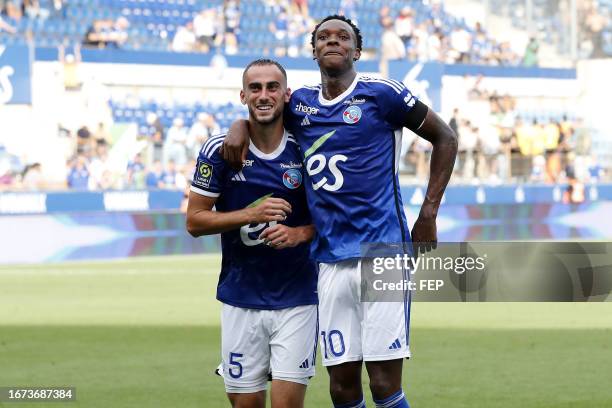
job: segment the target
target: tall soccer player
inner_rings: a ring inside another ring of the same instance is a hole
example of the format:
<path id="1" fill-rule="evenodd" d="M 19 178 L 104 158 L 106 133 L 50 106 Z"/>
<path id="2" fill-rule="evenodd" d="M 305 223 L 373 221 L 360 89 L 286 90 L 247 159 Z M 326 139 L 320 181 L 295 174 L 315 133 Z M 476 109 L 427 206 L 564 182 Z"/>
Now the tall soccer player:
<path id="1" fill-rule="evenodd" d="M 233 408 L 265 408 L 268 373 L 272 374 L 271 399 L 273 408 L 302 408 L 308 379 L 314 375 L 317 338 L 317 322 L 316 267 L 309 255 L 309 242 L 315 234 L 306 203 L 303 181 L 303 168 L 299 147 L 293 137 L 284 130 L 282 120 L 283 109 L 290 96 L 285 70 L 276 62 L 269 60 L 255 60 L 243 72 L 243 88 L 240 95 L 242 103 L 247 105 L 249 111 L 250 141 L 249 152 L 240 171 L 232 170 L 223 160 L 218 151 L 226 135 L 209 138 L 200 151 L 190 193 L 187 214 L 187 229 L 194 236 L 221 233 L 222 251 L 222 267 L 216 295 L 222 303 L 222 362 L 225 387 Z"/>
<path id="2" fill-rule="evenodd" d="M 305 181 L 308 202 L 317 234 L 312 244 L 312 252 L 320 267 L 318 281 L 320 338 L 324 363 L 330 375 L 330 394 L 335 407 L 365 408 L 361 379 L 363 361 L 369 376 L 370 389 L 376 406 L 386 408 L 409 407 L 401 386 L 403 359 L 410 356 L 409 339 L 410 293 L 405 293 L 405 302 L 360 302 L 360 244 L 365 243 L 418 243 L 429 249 L 437 244 L 436 218 L 444 190 L 450 178 L 457 151 L 457 137 L 441 118 L 420 101 L 399 81 L 359 76 L 352 65 L 360 58 L 362 39 L 359 29 L 346 17 L 335 15 L 324 18 L 315 28 L 312 34 L 313 55 L 320 68 L 321 85 L 302 88 L 293 93 L 284 116 L 285 127 L 294 134 L 301 148 L 307 173 Z M 408 128 L 433 144 L 427 192 L 411 236 L 403 209 L 398 177 L 402 127 Z M 248 146 L 247 129 L 243 121 L 235 124 L 223 148 L 224 158 L 235 165 L 241 163 Z"/>

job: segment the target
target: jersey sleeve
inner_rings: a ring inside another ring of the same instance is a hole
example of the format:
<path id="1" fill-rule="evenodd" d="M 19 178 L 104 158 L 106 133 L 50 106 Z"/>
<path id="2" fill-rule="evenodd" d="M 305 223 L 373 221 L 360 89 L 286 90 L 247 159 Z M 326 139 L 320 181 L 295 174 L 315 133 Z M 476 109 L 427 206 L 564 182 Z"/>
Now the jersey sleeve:
<path id="1" fill-rule="evenodd" d="M 289 102 L 285 104 L 283 115 L 283 127 L 291 133 L 295 133 L 296 125 L 295 120 L 296 122 L 296 116 L 291 108 L 297 103 L 297 98 L 295 94 L 292 94 Z"/>
<path id="2" fill-rule="evenodd" d="M 414 109 L 420 103 L 415 95 L 401 82 L 390 79 L 384 79 L 376 84 L 377 88 L 376 97 L 379 108 L 384 119 L 392 128 L 397 129 L 404 127 L 408 123 L 417 123 L 416 128 L 420 125 L 425 118 L 422 109 Z"/>
<path id="3" fill-rule="evenodd" d="M 224 177 L 228 169 L 227 165 L 219 153 L 219 149 L 223 143 L 224 135 L 209 139 L 202 147 L 199 153 L 194 174 L 191 185 L 190 190 L 195 193 L 210 197 L 218 197 L 222 191 Z"/>

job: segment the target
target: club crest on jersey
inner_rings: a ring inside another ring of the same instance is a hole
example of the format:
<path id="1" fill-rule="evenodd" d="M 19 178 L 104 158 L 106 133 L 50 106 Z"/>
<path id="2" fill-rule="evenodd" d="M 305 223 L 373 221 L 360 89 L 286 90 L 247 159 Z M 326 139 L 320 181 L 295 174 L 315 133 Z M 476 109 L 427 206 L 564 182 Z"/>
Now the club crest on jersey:
<path id="1" fill-rule="evenodd" d="M 343 120 L 348 124 L 352 124 L 356 123 L 361 119 L 362 115 L 362 111 L 358 106 L 352 105 L 351 104 L 343 113 Z"/>
<path id="2" fill-rule="evenodd" d="M 302 175 L 300 171 L 294 168 L 285 171 L 282 177 L 283 178 L 283 182 L 286 187 L 290 189 L 295 189 L 299 188 L 302 182 Z"/>

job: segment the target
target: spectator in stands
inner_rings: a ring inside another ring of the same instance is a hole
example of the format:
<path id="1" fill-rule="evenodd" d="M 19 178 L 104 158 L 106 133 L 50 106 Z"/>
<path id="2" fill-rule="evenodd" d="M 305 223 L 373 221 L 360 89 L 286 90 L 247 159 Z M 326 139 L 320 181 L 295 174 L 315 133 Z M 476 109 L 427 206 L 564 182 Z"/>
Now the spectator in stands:
<path id="1" fill-rule="evenodd" d="M 217 29 L 216 24 L 217 16 L 216 9 L 203 9 L 194 19 L 193 24 L 194 30 L 198 43 L 199 50 L 203 52 L 207 52 L 211 50 L 217 35 Z"/>
<path id="2" fill-rule="evenodd" d="M 3 191 L 8 190 L 13 188 L 16 181 L 13 173 L 11 169 L 10 162 L 7 160 L 0 160 L 0 192 Z"/>
<path id="3" fill-rule="evenodd" d="M 145 165 L 143 161 L 141 153 L 137 153 L 132 161 L 128 162 L 127 166 L 126 179 L 126 187 L 139 189 L 144 188 L 145 184 Z"/>
<path id="4" fill-rule="evenodd" d="M 395 32 L 403 42 L 405 48 L 408 48 L 413 35 L 413 31 L 415 26 L 413 10 L 411 8 L 406 6 L 401 9 L 399 14 L 395 21 L 394 28 Z"/>
<path id="5" fill-rule="evenodd" d="M 479 139 L 478 144 L 479 149 L 478 160 L 477 175 L 480 180 L 488 180 L 493 183 L 499 183 L 501 178 L 498 172 L 498 166 L 499 156 L 501 152 L 501 142 L 498 128 L 490 123 L 487 119 L 483 119 L 477 130 Z"/>
<path id="6" fill-rule="evenodd" d="M 30 165 L 26 165 L 22 174 L 22 185 L 25 190 L 36 191 L 43 190 L 46 186 L 43 175 L 42 171 L 42 167 L 40 163 L 36 162 Z"/>
<path id="7" fill-rule="evenodd" d="M 359 25 L 358 22 L 358 14 L 357 10 L 358 4 L 358 0 L 344 0 L 340 2 L 340 6 L 338 10 L 338 14 L 346 17 L 350 19 L 355 25 Z"/>
<path id="8" fill-rule="evenodd" d="M 9 33 L 14 34 L 18 31 L 13 26 L 8 23 L 4 21 L 3 17 L 0 14 L 0 33 L 4 31 L 8 32 Z"/>
<path id="9" fill-rule="evenodd" d="M 598 11 L 596 4 L 592 2 L 586 18 L 586 28 L 592 47 L 590 58 L 604 58 L 607 56 L 603 49 L 603 32 L 608 24 L 606 17 Z"/>
<path id="10" fill-rule="evenodd" d="M 544 126 L 543 125 L 543 130 L 545 142 L 545 148 L 546 168 L 545 181 L 549 183 L 556 183 L 561 171 L 561 166 L 560 155 L 558 151 L 560 138 L 560 125 L 551 121 Z"/>
<path id="11" fill-rule="evenodd" d="M 53 0 L 53 4 L 52 11 L 55 16 L 58 16 L 64 18 L 66 17 L 65 7 L 65 0 Z"/>
<path id="12" fill-rule="evenodd" d="M 88 167 L 90 173 L 89 184 L 89 190 L 102 190 L 111 188 L 114 183 L 113 182 L 112 172 L 110 167 L 108 151 L 108 146 L 105 140 L 103 139 L 96 143 L 96 149 Z"/>
<path id="13" fill-rule="evenodd" d="M 309 18 L 309 11 L 308 0 L 292 0 L 291 6 L 294 14 L 297 13 L 301 14 L 304 20 Z"/>
<path id="14" fill-rule="evenodd" d="M 539 43 L 535 37 L 531 37 L 526 47 L 523 58 L 523 65 L 528 67 L 533 66 L 538 66 L 538 59 Z"/>
<path id="15" fill-rule="evenodd" d="M 73 159 L 69 162 L 69 166 L 67 178 L 67 185 L 69 189 L 87 190 L 89 187 L 89 180 L 90 174 L 88 166 L 87 159 L 84 155 L 80 154 Z"/>
<path id="16" fill-rule="evenodd" d="M 188 151 L 188 158 L 194 158 L 198 156 L 199 151 L 204 143 L 210 136 L 207 125 L 208 117 L 209 115 L 203 112 L 202 112 L 197 115 L 197 119 L 192 125 L 189 131 L 186 144 Z"/>
<path id="17" fill-rule="evenodd" d="M 171 160 L 180 166 L 186 164 L 187 160 L 187 143 L 188 135 L 187 130 L 184 125 L 184 122 L 182 118 L 175 118 L 171 127 L 168 131 L 164 146 L 163 161 L 166 163 Z"/>
<path id="18" fill-rule="evenodd" d="M 4 13 L 8 19 L 18 22 L 20 21 L 23 15 L 22 7 L 21 6 L 21 2 L 16 0 L 6 0 L 4 7 Z"/>
<path id="19" fill-rule="evenodd" d="M 298 57 L 300 53 L 303 41 L 304 35 L 311 32 L 308 29 L 308 24 L 301 14 L 293 13 L 290 17 L 287 34 L 287 55 L 293 58 Z"/>
<path id="20" fill-rule="evenodd" d="M 189 21 L 185 26 L 180 26 L 177 30 L 173 39 L 171 47 L 173 51 L 178 52 L 191 52 L 195 51 L 197 43 L 196 35 L 194 31 L 193 22 Z"/>
<path id="21" fill-rule="evenodd" d="M 460 136 L 458 140 L 459 144 L 458 147 L 458 159 L 462 177 L 467 180 L 472 180 L 475 176 L 475 151 L 477 147 L 478 139 L 478 131 L 469 120 L 464 120 L 460 123 L 459 132 Z"/>
<path id="22" fill-rule="evenodd" d="M 76 133 L 77 138 L 76 143 L 76 152 L 80 154 L 89 154 L 90 150 L 91 150 L 92 146 L 93 139 L 90 131 L 86 125 L 84 125 L 78 129 Z"/>
<path id="23" fill-rule="evenodd" d="M 164 171 L 162 179 L 164 186 L 164 188 L 171 189 L 184 188 L 184 183 L 186 182 L 182 181 L 183 176 L 177 171 L 176 164 L 173 160 L 167 161 L 166 167 Z"/>
<path id="24" fill-rule="evenodd" d="M 563 203 L 568 204 L 579 204 L 585 201 L 584 185 L 576 176 L 576 174 L 573 162 L 573 155 L 570 155 L 570 161 L 566 167 L 565 172 L 567 180 L 568 185 L 563 195 Z"/>
<path id="25" fill-rule="evenodd" d="M 276 17 L 269 25 L 269 29 L 274 35 L 276 40 L 275 47 L 274 55 L 278 57 L 285 56 L 287 53 L 287 48 L 288 44 L 287 42 L 288 36 L 289 16 L 287 11 L 284 7 L 279 14 L 278 12 Z"/>
<path id="26" fill-rule="evenodd" d="M 83 46 L 91 48 L 104 48 L 108 47 L 115 48 L 121 48 L 128 39 L 128 34 L 129 22 L 125 17 L 121 16 L 114 20 L 95 20 L 86 32 L 83 42 Z"/>
<path id="27" fill-rule="evenodd" d="M 428 29 L 426 23 L 421 23 L 413 30 L 413 34 L 409 43 L 409 54 L 411 60 L 421 61 L 425 61 L 430 60 L 429 55 L 428 42 L 430 38 L 435 37 L 430 35 L 429 34 Z"/>
<path id="28" fill-rule="evenodd" d="M 232 56 L 238 52 L 238 39 L 240 20 L 240 11 L 238 1 L 234 0 L 224 0 L 223 6 L 224 30 L 223 38 L 225 45 L 225 53 Z"/>
<path id="29" fill-rule="evenodd" d="M 121 16 L 116 19 L 107 35 L 108 35 L 107 42 L 107 46 L 110 46 L 114 48 L 121 48 L 125 44 L 128 39 L 128 35 L 129 21 L 125 17 Z"/>
<path id="30" fill-rule="evenodd" d="M 382 20 L 383 30 L 381 41 L 381 70 L 384 76 L 388 76 L 388 69 L 386 65 L 388 61 L 404 59 L 406 56 L 406 49 L 402 40 L 394 29 L 393 21 L 390 17 L 386 17 Z"/>
<path id="31" fill-rule="evenodd" d="M 31 19 L 35 19 L 40 18 L 38 19 L 44 20 L 49 17 L 50 11 L 45 8 L 41 8 L 40 1 L 38 0 L 23 0 L 23 9 L 25 10 L 25 14 Z"/>
<path id="32" fill-rule="evenodd" d="M 99 122 L 96 130 L 94 135 L 94 139 L 97 147 L 98 146 L 103 145 L 107 146 L 112 144 L 112 136 L 108 131 L 105 126 L 104 122 Z"/>
<path id="33" fill-rule="evenodd" d="M 161 161 L 157 160 L 153 164 L 152 168 L 150 168 L 146 175 L 145 182 L 146 188 L 151 189 L 162 189 L 165 185 L 164 180 L 163 182 L 164 174 L 163 167 Z"/>
<path id="34" fill-rule="evenodd" d="M 453 52 L 449 55 L 452 60 L 451 62 L 458 63 L 470 63 L 470 57 L 469 53 L 472 45 L 472 38 L 469 32 L 463 27 L 455 26 L 452 31 L 450 37 L 450 45 Z"/>
<path id="35" fill-rule="evenodd" d="M 156 160 L 162 160 L 163 152 L 163 148 L 165 137 L 165 133 L 164 128 L 158 116 L 154 112 L 149 112 L 146 116 L 146 121 L 148 125 L 152 128 L 151 142 L 150 147 L 150 158 L 149 162 L 152 162 Z"/>
<path id="36" fill-rule="evenodd" d="M 457 136 L 459 136 L 459 127 L 458 129 L 459 123 L 459 111 L 458 107 L 453 109 L 453 114 L 449 122 L 449 127 L 454 131 Z"/>

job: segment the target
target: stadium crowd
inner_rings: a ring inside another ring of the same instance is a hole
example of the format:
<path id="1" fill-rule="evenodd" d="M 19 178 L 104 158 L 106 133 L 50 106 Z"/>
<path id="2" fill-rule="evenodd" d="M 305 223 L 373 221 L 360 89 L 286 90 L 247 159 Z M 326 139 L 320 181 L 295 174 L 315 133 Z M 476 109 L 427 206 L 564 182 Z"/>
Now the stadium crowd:
<path id="1" fill-rule="evenodd" d="M 516 102 L 511 96 L 494 94 L 474 96 L 490 103 L 490 114 L 486 115 L 463 112 L 455 108 L 449 124 L 458 135 L 459 144 L 457 160 L 453 177 L 455 183 L 476 184 L 499 184 L 505 182 L 523 182 L 549 184 L 566 183 L 574 179 L 584 182 L 594 183 L 610 176 L 600 164 L 592 148 L 590 130 L 586 127 L 581 119 L 570 119 L 566 113 L 556 117 L 527 118 L 521 116 L 522 112 L 516 111 Z M 422 180 L 427 176 L 431 146 L 417 138 L 410 141 L 404 148 L 403 172 Z"/>
<path id="2" fill-rule="evenodd" d="M 485 116 L 455 109 L 449 123 L 459 137 L 459 151 L 452 183 L 497 184 L 507 182 L 526 182 L 552 184 L 565 183 L 575 179 L 585 182 L 598 182 L 611 176 L 598 162 L 592 148 L 590 131 L 580 119 L 573 119 L 567 116 L 531 118 L 516 110 L 516 102 L 511 96 L 494 94 L 472 94 L 473 99 L 488 101 L 491 115 Z M 113 138 L 102 123 L 93 132 L 85 125 L 74 131 L 62 130 L 74 146 L 67 162 L 65 183 L 51 183 L 45 179 L 40 163 L 23 163 L 0 145 L 0 190 L 23 190 L 30 191 L 48 189 L 104 190 L 109 189 L 185 189 L 191 178 L 199 148 L 210 136 L 224 131 L 212 115 L 201 112 L 190 127 L 186 126 L 182 118 L 175 118 L 170 127 L 165 127 L 155 113 L 149 112 L 146 119 L 151 132 L 141 133 L 138 151 L 122 162 L 112 158 Z M 402 174 L 421 181 L 427 178 L 431 145 L 419 138 L 406 138 L 401 166 Z"/>
<path id="3" fill-rule="evenodd" d="M 197 119 L 189 129 L 183 125 L 182 119 L 176 118 L 170 128 L 165 129 L 155 114 L 151 112 L 147 118 L 155 131 L 150 135 L 142 133 L 139 137 L 138 150 L 126 160 L 122 152 L 113 153 L 113 138 L 102 122 L 93 132 L 86 126 L 82 126 L 74 131 L 60 127 L 60 133 L 71 141 L 72 147 L 70 154 L 66 161 L 66 174 L 65 181 L 61 183 L 53 182 L 45 178 L 45 173 L 40 163 L 23 163 L 19 157 L 7 151 L 4 146 L 0 146 L 0 191 L 33 191 L 63 189 L 85 190 L 134 189 L 185 189 L 193 175 L 197 155 L 200 147 L 211 135 L 220 133 L 221 129 L 211 115 L 204 113 L 197 114 Z"/>
<path id="4" fill-rule="evenodd" d="M 380 23 L 383 28 L 381 57 L 385 60 L 409 59 L 415 61 L 436 61 L 446 63 L 463 63 L 493 65 L 515 65 L 524 64 L 537 65 L 537 55 L 533 59 L 532 54 L 537 53 L 537 49 L 529 48 L 530 52 L 521 57 L 513 51 L 510 43 L 506 42 L 499 43 L 489 36 L 481 24 L 477 23 L 475 27 L 469 27 L 464 24 L 456 24 L 449 27 L 444 17 L 444 13 L 440 3 L 434 3 L 427 15 L 416 16 L 415 10 L 405 5 L 395 16 L 390 7 L 384 6 L 380 11 Z"/>

